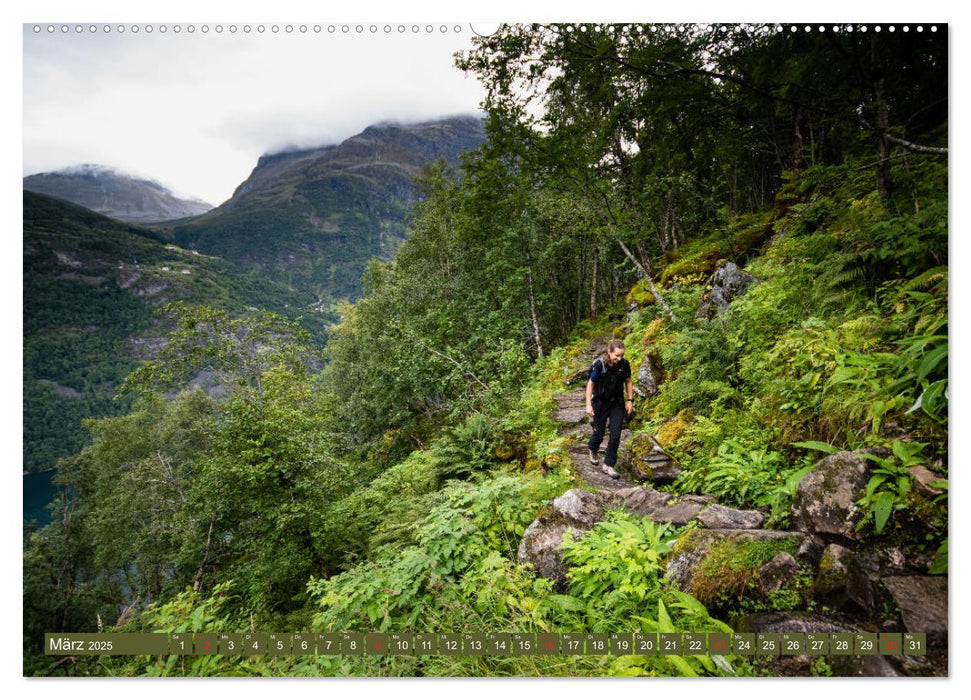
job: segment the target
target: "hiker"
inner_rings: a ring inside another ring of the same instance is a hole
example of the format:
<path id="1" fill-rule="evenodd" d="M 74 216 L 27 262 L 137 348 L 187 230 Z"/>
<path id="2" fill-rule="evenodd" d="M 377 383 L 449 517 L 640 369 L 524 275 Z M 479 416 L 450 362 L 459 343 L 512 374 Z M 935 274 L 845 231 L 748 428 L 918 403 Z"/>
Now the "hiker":
<path id="1" fill-rule="evenodd" d="M 591 368 L 586 388 L 586 412 L 593 420 L 593 433 L 588 443 L 590 461 L 593 466 L 599 463 L 597 453 L 604 436 L 606 425 L 609 420 L 610 434 L 601 471 L 615 479 L 620 475 L 614 468 L 625 418 L 633 412 L 633 387 L 630 364 L 624 357 L 625 345 L 621 340 L 612 340 L 608 345 L 605 355 L 596 359 Z"/>

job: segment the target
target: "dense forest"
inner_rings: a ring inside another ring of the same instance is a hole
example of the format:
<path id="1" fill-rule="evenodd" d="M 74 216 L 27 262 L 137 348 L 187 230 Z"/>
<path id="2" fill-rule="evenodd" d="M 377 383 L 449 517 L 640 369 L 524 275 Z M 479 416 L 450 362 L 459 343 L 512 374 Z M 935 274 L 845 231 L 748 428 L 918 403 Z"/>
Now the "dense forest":
<path id="1" fill-rule="evenodd" d="M 24 674 L 33 675 L 601 676 L 606 675 L 876 675 L 822 655 L 801 666 L 744 656 L 354 656 L 44 657 L 44 631 L 293 632 L 726 632 L 762 613 L 823 616 L 852 630 L 909 630 L 910 611 L 895 592 L 900 579 L 945 582 L 947 577 L 948 268 L 947 37 L 945 32 L 791 32 L 760 25 L 508 25 L 456 56 L 456 65 L 486 86 L 487 141 L 454 168 L 441 161 L 423 172 L 406 239 L 391 262 L 370 261 L 360 301 L 343 306 L 321 357 L 305 330 L 269 311 L 234 314 L 194 303 L 167 306 L 172 332 L 164 349 L 130 374 L 123 387 L 132 408 L 124 415 L 85 422 L 92 444 L 59 462 L 54 522 L 26 539 L 24 553 Z M 712 547 L 688 586 L 671 575 L 671 563 L 705 532 L 698 521 L 657 520 L 616 507 L 562 547 L 565 575 L 551 579 L 519 555 L 525 531 L 566 491 L 587 488 L 571 452 L 581 444 L 554 420 L 558 395 L 583 385 L 592 357 L 612 338 L 624 340 L 640 393 L 629 427 L 627 476 L 637 476 L 638 446 L 651 439 L 680 468 L 676 479 L 656 487 L 668 498 L 709 497 L 728 508 L 754 512 L 781 538 Z M 799 501 L 820 464 L 849 453 L 859 457 L 862 485 L 852 493 L 850 525 L 832 536 L 808 531 Z M 718 277 L 731 263 L 752 279 L 723 310 L 710 310 Z M 931 636 L 933 654 L 887 668 L 904 675 L 947 675 L 947 652 Z M 201 370 L 213 372 L 230 391 L 219 399 L 182 389 L 181 379 Z M 762 585 L 769 560 L 794 567 L 775 586 Z M 645 387 L 637 371 L 655 367 L 656 386 Z"/>
<path id="2" fill-rule="evenodd" d="M 51 469 L 59 458 L 76 453 L 89 441 L 81 419 L 123 414 L 131 408 L 131 396 L 116 396 L 116 388 L 151 352 L 152 347 L 162 343 L 170 326 L 156 314 L 163 305 L 177 301 L 208 305 L 238 313 L 256 307 L 296 318 L 322 343 L 326 337 L 327 314 L 306 312 L 317 299 L 306 291 L 299 293 L 230 262 L 169 244 L 160 234 L 144 227 L 114 220 L 64 200 L 24 190 L 23 227 L 23 351 L 23 446 L 25 474 Z"/>

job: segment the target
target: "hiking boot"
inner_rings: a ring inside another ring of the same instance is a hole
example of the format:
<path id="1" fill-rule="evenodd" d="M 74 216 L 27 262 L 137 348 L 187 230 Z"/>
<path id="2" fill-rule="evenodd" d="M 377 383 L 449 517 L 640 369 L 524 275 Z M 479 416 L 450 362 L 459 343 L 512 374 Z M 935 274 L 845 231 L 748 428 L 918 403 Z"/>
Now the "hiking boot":
<path id="1" fill-rule="evenodd" d="M 599 462 L 599 460 L 597 456 L 597 453 L 591 450 L 588 450 L 590 463 L 593 465 L 597 465 Z"/>
<path id="2" fill-rule="evenodd" d="M 618 479 L 620 475 L 614 468 L 605 464 L 601 467 L 601 471 L 607 475 L 614 479 Z"/>

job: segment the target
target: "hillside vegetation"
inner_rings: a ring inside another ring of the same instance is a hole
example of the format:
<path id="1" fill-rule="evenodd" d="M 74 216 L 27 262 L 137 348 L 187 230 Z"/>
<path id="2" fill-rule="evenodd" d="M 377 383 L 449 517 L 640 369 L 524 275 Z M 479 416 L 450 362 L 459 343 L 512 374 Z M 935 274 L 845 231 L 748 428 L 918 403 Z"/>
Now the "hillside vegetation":
<path id="1" fill-rule="evenodd" d="M 23 247 L 24 323 L 24 470 L 29 472 L 52 468 L 58 458 L 75 453 L 89 440 L 81 419 L 116 415 L 132 407 L 128 399 L 114 400 L 115 391 L 128 374 L 157 351 L 171 327 L 160 324 L 155 311 L 170 302 L 204 303 L 238 313 L 256 307 L 290 315 L 306 314 L 302 322 L 324 342 L 325 315 L 308 311 L 313 296 L 295 293 L 225 261 L 172 245 L 151 230 L 113 220 L 65 201 L 25 190 Z"/>

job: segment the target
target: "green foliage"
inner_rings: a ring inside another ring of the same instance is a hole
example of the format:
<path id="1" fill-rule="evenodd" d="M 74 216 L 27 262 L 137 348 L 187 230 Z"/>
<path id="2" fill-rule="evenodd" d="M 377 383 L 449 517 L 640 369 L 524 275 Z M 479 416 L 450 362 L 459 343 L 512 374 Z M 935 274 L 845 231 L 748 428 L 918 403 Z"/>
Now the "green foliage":
<path id="1" fill-rule="evenodd" d="M 793 446 L 807 449 L 811 449 L 821 451 L 827 454 L 832 454 L 839 451 L 838 448 L 828 444 L 817 441 L 806 441 L 804 442 L 798 442 L 792 443 Z"/>
<path id="2" fill-rule="evenodd" d="M 719 445 L 715 455 L 705 460 L 694 459 L 695 467 L 682 473 L 676 485 L 680 491 L 693 493 L 698 492 L 715 496 L 720 502 L 743 508 L 767 506 L 771 509 L 768 526 L 779 526 L 787 522 L 792 499 L 801 479 L 812 466 L 807 464 L 790 465 L 781 453 L 769 449 L 764 445 L 752 447 L 734 438 L 728 438 Z"/>
<path id="3" fill-rule="evenodd" d="M 198 560 L 201 532 L 189 500 L 192 476 L 208 450 L 216 409 L 214 403 L 200 391 L 185 393 L 172 403 L 156 399 L 139 402 L 135 412 L 125 416 L 86 422 L 94 440 L 76 458 L 60 465 L 58 480 L 68 488 L 77 491 L 84 508 L 83 528 L 94 548 L 96 565 L 105 570 L 125 570 L 129 587 L 154 599 L 180 585 Z"/>
<path id="4" fill-rule="evenodd" d="M 473 414 L 456 428 L 442 436 L 431 448 L 430 453 L 443 479 L 461 477 L 466 477 L 473 473 L 483 471 L 496 463 L 495 448 L 497 444 L 496 426 L 483 414 Z"/>
<path id="5" fill-rule="evenodd" d="M 658 595 L 659 589 L 659 578 L 662 573 L 661 560 L 670 550 L 669 524 L 657 525 L 647 517 L 637 521 L 613 511 L 589 533 L 578 540 L 569 542 L 563 549 L 563 559 L 573 564 L 568 573 L 572 595 L 583 600 L 597 599 L 605 607 L 621 606 L 627 601 L 638 601 Z"/>
<path id="6" fill-rule="evenodd" d="M 53 467 L 58 458 L 77 453 L 88 441 L 81 420 L 123 414 L 133 406 L 129 398 L 113 400 L 118 385 L 152 352 L 151 348 L 168 329 L 153 313 L 159 306 L 176 300 L 206 304 L 239 314 L 251 306 L 289 315 L 310 305 L 311 297 L 301 291 L 289 290 L 225 261 L 171 246 L 155 231 L 109 219 L 68 202 L 24 191 L 23 327 L 24 435 L 25 470 L 33 472 Z M 312 312 L 300 322 L 322 343 L 327 314 Z"/>
<path id="7" fill-rule="evenodd" d="M 884 457 L 873 454 L 863 455 L 877 464 L 868 482 L 863 496 L 857 503 L 863 508 L 865 515 L 859 526 L 872 520 L 875 534 L 881 534 L 893 512 L 907 508 L 907 497 L 911 489 L 911 478 L 907 468 L 924 463 L 923 450 L 927 445 L 923 443 L 906 443 L 895 439 L 892 446 L 892 456 Z"/>
<path id="8" fill-rule="evenodd" d="M 948 574 L 948 538 L 945 538 L 943 542 L 938 549 L 935 554 L 934 560 L 928 570 L 929 574 Z"/>
<path id="9" fill-rule="evenodd" d="M 665 368 L 672 378 L 663 385 L 653 404 L 654 415 L 674 415 L 686 407 L 701 411 L 715 407 L 723 409 L 739 405 L 740 398 L 734 382 L 735 367 L 739 357 L 738 347 L 728 341 L 729 325 L 725 317 L 717 317 L 709 322 L 701 321 L 696 327 L 683 329 L 671 344 L 663 345 L 658 348 Z"/>
<path id="10" fill-rule="evenodd" d="M 890 367 L 897 379 L 888 389 L 889 393 L 900 391 L 903 396 L 917 395 L 914 404 L 907 410 L 908 415 L 919 409 L 938 423 L 947 425 L 948 377 L 948 347 L 946 293 L 947 272 L 938 268 L 929 271 L 939 280 L 935 285 L 933 293 L 906 289 L 896 308 L 904 307 L 901 321 L 913 323 L 911 333 L 896 343 L 902 348 Z M 914 280 L 910 285 L 921 285 L 929 277 L 925 274 L 922 279 Z"/>
<path id="11" fill-rule="evenodd" d="M 450 482 L 443 491 L 442 498 L 420 522 L 415 544 L 395 551 L 387 546 L 382 557 L 366 561 L 330 579 L 312 579 L 307 589 L 323 609 L 314 618 L 314 629 L 349 629 L 361 626 L 380 630 L 417 628 L 434 623 L 430 612 L 443 604 L 440 597 L 443 586 L 475 575 L 481 566 L 492 570 L 500 558 L 507 561 L 514 556 L 523 533 L 543 501 L 563 491 L 563 478 L 500 474 L 490 478 L 465 482 Z M 477 600 L 483 605 L 493 594 L 479 590 Z"/>
<path id="12" fill-rule="evenodd" d="M 187 378 L 201 371 L 212 371 L 218 382 L 227 386 L 239 396 L 246 395 L 258 401 L 262 396 L 262 378 L 273 367 L 283 367 L 300 373 L 313 359 L 313 351 L 309 344 L 311 337 L 307 331 L 279 315 L 268 312 L 255 312 L 246 317 L 233 317 L 224 311 L 207 306 L 192 306 L 179 301 L 164 306 L 161 310 L 172 321 L 174 329 L 168 336 L 168 341 L 155 358 L 144 363 L 124 381 L 120 392 L 135 391 L 145 395 L 183 385 Z"/>
<path id="13" fill-rule="evenodd" d="M 464 159 L 461 175 L 440 162 L 422 172 L 408 237 L 390 262 L 354 260 L 294 210 L 287 213 L 257 197 L 210 231 L 188 226 L 175 233 L 183 242 L 208 237 L 235 258 L 253 241 L 279 253 L 272 231 L 290 227 L 308 249 L 334 252 L 297 263 L 288 284 L 359 285 L 363 298 L 338 307 L 323 370 L 306 334 L 282 316 L 240 311 L 239 282 L 213 280 L 193 289 L 163 277 L 163 264 L 187 255 L 114 230 L 122 255 L 139 255 L 139 291 L 164 281 L 173 335 L 126 385 L 141 396 L 118 417 L 89 423 L 93 444 L 62 464 L 54 523 L 30 535 L 24 549 L 25 650 L 32 655 L 44 630 L 90 629 L 141 594 L 154 602 L 130 613 L 126 629 L 474 631 L 730 631 L 708 613 L 799 607 L 806 577 L 762 598 L 754 597 L 757 570 L 796 540 L 724 544 L 705 561 L 688 596 L 662 575 L 674 538 L 689 547 L 692 534 L 618 512 L 564 548 L 570 571 L 565 593 L 515 557 L 524 531 L 546 502 L 574 485 L 551 395 L 582 375 L 589 345 L 609 335 L 624 335 L 634 364 L 652 352 L 661 358 L 667 378 L 649 404 L 650 423 L 685 470 L 673 490 L 711 493 L 727 504 L 770 511 L 767 527 L 785 528 L 793 495 L 815 453 L 893 443 L 894 457 L 880 458 L 860 502 L 875 533 L 917 548 L 938 548 L 931 572 L 946 572 L 948 496 L 917 497 L 906 467 L 947 456 L 947 164 L 934 156 L 886 152 L 887 142 L 859 121 L 885 112 L 891 130 L 917 142 L 945 142 L 943 44 L 905 37 L 727 34 L 720 25 L 663 27 L 634 34 L 598 24 L 570 33 L 553 26 L 507 26 L 457 59 L 487 86 L 488 143 Z M 159 332 L 94 244 L 85 248 L 89 219 L 72 234 L 84 256 L 77 275 L 32 283 L 52 258 L 25 239 L 25 330 L 25 419 L 48 421 L 76 399 L 76 415 L 95 409 L 67 389 L 113 390 L 126 365 L 128 337 Z M 145 658 L 77 662 L 71 671 L 93 675 L 729 675 L 763 671 L 731 657 L 629 657 Z M 731 258 L 760 280 L 712 321 L 696 318 L 702 282 L 721 258 Z M 381 200 L 372 215 L 338 223 L 344 231 L 377 241 L 400 204 Z M 626 292 L 646 302 L 639 264 L 649 271 L 677 320 L 653 303 L 618 324 Z M 350 202 L 366 190 L 319 180 L 288 197 Z M 209 372 L 227 393 L 217 401 L 198 393 L 157 395 Z M 29 437 L 52 457 L 56 440 L 34 427 Z M 541 85 L 545 99 L 537 116 L 525 95 Z M 199 255 L 186 278 L 222 262 Z M 58 217 L 49 211 L 35 227 L 39 239 Z M 24 666 L 43 674 L 51 666 L 32 657 Z M 244 241 L 236 234 L 246 222 L 261 222 Z M 882 92 L 866 82 L 870 73 L 884 76 Z"/>

